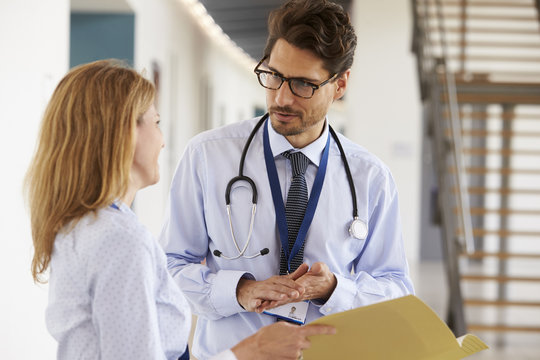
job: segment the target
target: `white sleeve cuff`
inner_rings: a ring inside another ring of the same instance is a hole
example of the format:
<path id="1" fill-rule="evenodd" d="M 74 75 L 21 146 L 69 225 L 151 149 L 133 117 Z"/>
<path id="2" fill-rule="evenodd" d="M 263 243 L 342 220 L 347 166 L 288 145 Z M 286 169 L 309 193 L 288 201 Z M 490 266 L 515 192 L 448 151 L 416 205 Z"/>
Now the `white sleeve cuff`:
<path id="1" fill-rule="evenodd" d="M 243 276 L 252 277 L 252 275 L 243 271 L 221 270 L 218 271 L 214 280 L 212 290 L 210 294 L 211 301 L 217 313 L 224 317 L 227 317 L 245 311 L 238 302 L 236 294 L 236 289 L 239 281 Z"/>
<path id="2" fill-rule="evenodd" d="M 332 294 L 329 299 L 325 303 L 321 305 L 319 311 L 324 315 L 350 310 L 354 301 L 355 296 L 357 291 L 356 283 L 352 280 L 344 277 L 338 274 L 334 274 L 337 280 L 337 284 Z"/>
<path id="3" fill-rule="evenodd" d="M 233 352 L 229 349 L 213 356 L 208 360 L 237 360 L 237 359 Z"/>

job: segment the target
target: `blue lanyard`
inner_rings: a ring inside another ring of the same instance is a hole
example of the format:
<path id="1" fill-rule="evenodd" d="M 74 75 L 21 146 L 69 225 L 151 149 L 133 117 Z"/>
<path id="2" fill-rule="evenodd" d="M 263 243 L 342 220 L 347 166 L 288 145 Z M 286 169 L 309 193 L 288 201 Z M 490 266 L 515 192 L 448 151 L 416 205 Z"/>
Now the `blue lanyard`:
<path id="1" fill-rule="evenodd" d="M 264 151 L 267 173 L 270 184 L 280 238 L 281 244 L 287 260 L 287 268 L 290 273 L 290 263 L 302 246 L 305 241 L 306 235 L 314 216 L 324 181 L 328 160 L 330 137 L 329 133 L 321 160 L 314 182 L 308 202 L 305 214 L 292 250 L 289 255 L 288 236 L 288 232 L 285 214 L 285 209 L 275 162 L 270 145 L 268 131 L 269 122 L 267 119 L 264 129 L 263 139 Z"/>

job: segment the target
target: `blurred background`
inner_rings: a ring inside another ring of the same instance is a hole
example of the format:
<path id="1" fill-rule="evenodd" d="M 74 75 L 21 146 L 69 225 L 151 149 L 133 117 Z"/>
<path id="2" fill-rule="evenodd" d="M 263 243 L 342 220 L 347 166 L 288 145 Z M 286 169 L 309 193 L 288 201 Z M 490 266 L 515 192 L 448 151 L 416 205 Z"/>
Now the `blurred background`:
<path id="1" fill-rule="evenodd" d="M 443 0 L 449 34 L 447 58 L 435 0 L 348 0 L 339 2 L 348 10 L 357 31 L 358 44 L 346 97 L 333 105 L 328 120 L 337 129 L 382 159 L 390 167 L 399 191 L 404 241 L 418 295 L 460 334 L 468 330 L 480 335 L 493 349 L 474 356 L 479 359 L 540 359 L 540 270 L 539 185 L 538 139 L 540 122 L 538 80 L 540 69 L 538 1 L 534 0 Z M 22 181 L 35 147 L 41 116 L 56 84 L 71 67 L 98 59 L 115 57 L 125 60 L 157 85 L 157 103 L 166 145 L 160 159 L 161 183 L 139 192 L 133 206 L 139 218 L 157 237 L 161 227 L 167 194 L 173 173 L 188 140 L 198 132 L 264 114 L 266 108 L 264 91 L 252 71 L 265 46 L 267 12 L 283 3 L 279 0 L 49 0 L 0 0 L 0 108 L 1 114 L 0 149 L 3 170 L 0 191 L 0 277 L 3 288 L 0 298 L 0 357 L 4 359 L 55 358 L 56 345 L 44 326 L 44 312 L 47 302 L 47 285 L 34 285 L 30 272 L 32 248 L 28 217 L 22 197 Z M 530 157 L 509 163 L 510 144 L 493 160 L 488 154 L 489 146 L 503 147 L 509 133 Z M 521 199 L 509 198 L 503 193 L 475 195 L 471 184 L 487 189 L 508 188 L 517 182 L 533 192 L 523 193 Z M 509 62 L 510 72 L 523 71 L 512 78 L 503 78 L 505 68 L 493 67 L 489 57 L 525 43 L 528 53 L 504 55 L 497 63 Z M 482 25 L 496 29 L 494 39 L 471 40 L 464 35 L 479 25 L 472 21 L 490 21 L 490 15 L 496 25 Z M 488 83 L 522 86 L 517 93 L 526 97 L 512 102 L 495 91 L 483 88 Z M 497 50 L 467 58 L 475 41 L 493 44 Z M 509 207 L 519 208 L 523 202 L 527 218 L 518 221 L 508 216 Z M 453 103 L 448 94 L 460 95 L 460 90 L 484 96 L 483 100 L 459 97 Z M 502 126 L 521 119 L 528 121 L 520 133 Z M 519 181 L 508 172 L 516 162 L 527 178 Z M 451 126 L 443 125 L 457 115 L 459 137 L 453 139 Z M 441 144 L 458 145 L 457 152 L 440 154 Z M 464 157 L 481 144 L 486 150 L 480 157 Z M 524 318 L 526 324 L 504 326 L 507 319 Z M 480 112 L 483 135 L 472 132 Z M 486 304 L 467 303 L 468 296 L 483 297 Z M 516 38 L 500 39 L 518 29 L 527 30 Z M 484 278 L 466 279 L 464 269 Z M 476 328 L 469 325 L 487 318 L 489 323 Z M 529 261 L 515 266 L 510 262 L 517 258 Z M 521 284 L 516 288 L 506 286 L 514 280 Z M 441 135 L 435 135 L 437 124 L 442 124 Z M 474 209 L 484 209 L 480 217 Z M 488 216 L 494 209 L 496 220 Z M 484 169 L 479 178 L 477 168 Z M 518 273 L 524 269 L 533 273 Z"/>

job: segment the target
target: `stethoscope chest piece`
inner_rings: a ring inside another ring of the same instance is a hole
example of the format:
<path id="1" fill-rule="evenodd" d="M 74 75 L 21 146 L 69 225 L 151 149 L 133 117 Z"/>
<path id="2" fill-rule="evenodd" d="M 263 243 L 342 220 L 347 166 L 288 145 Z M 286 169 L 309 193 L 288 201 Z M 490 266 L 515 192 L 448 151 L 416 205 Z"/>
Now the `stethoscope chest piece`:
<path id="1" fill-rule="evenodd" d="M 365 240 L 367 237 L 368 233 L 368 229 L 366 223 L 356 217 L 352 222 L 349 228 L 349 231 L 350 235 L 357 239 L 361 240 Z"/>

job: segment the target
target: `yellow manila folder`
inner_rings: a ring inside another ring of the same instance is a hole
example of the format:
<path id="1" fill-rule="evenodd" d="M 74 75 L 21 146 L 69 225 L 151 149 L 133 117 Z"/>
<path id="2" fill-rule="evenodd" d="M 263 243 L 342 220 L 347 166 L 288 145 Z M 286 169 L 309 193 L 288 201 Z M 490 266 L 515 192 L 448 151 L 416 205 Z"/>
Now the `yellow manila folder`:
<path id="1" fill-rule="evenodd" d="M 310 337 L 311 347 L 303 351 L 303 358 L 307 360 L 348 359 L 385 360 L 448 360 L 461 359 L 467 356 L 488 348 L 486 344 L 474 335 L 468 334 L 456 339 L 452 332 L 431 308 L 414 295 L 404 297 L 322 317 L 312 322 L 308 326 L 315 324 L 326 324 L 333 325 L 338 330 L 335 335 L 318 335 Z"/>

